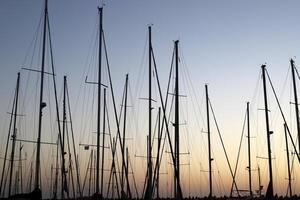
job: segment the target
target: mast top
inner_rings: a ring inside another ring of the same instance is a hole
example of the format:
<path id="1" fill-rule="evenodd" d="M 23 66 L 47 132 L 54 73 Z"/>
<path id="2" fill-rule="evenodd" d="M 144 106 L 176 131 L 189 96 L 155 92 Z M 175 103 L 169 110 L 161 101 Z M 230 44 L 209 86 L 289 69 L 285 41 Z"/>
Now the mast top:
<path id="1" fill-rule="evenodd" d="M 45 0 L 45 12 L 49 11 L 48 10 L 48 0 Z"/>
<path id="2" fill-rule="evenodd" d="M 294 65 L 294 61 L 291 57 L 290 61 L 291 65 Z"/>
<path id="3" fill-rule="evenodd" d="M 103 9 L 104 3 L 101 7 L 99 6 L 97 7 L 99 12 L 101 12 L 99 13 L 103 12 Z"/>

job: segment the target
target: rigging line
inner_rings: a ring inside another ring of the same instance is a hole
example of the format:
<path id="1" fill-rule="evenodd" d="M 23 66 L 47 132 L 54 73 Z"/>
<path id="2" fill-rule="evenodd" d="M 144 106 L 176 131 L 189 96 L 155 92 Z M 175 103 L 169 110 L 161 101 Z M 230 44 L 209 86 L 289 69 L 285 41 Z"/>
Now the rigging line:
<path id="1" fill-rule="evenodd" d="M 74 157 L 75 161 L 77 180 L 78 189 L 80 197 L 81 199 L 82 197 L 81 187 L 80 182 L 81 184 L 80 179 L 80 171 L 79 164 L 76 151 L 75 144 L 74 135 L 73 124 L 70 105 L 69 90 L 66 82 L 66 89 L 67 99 L 69 115 L 70 125 L 71 132 L 72 136 L 73 150 Z"/>
<path id="2" fill-rule="evenodd" d="M 165 134 L 161 150 L 160 157 L 158 155 L 157 160 L 158 164 L 156 166 L 155 164 L 154 175 L 160 175 L 158 174 L 157 174 L 158 166 L 160 166 L 162 161 L 165 145 L 167 137 L 167 134 L 165 130 Z M 171 105 L 170 110 L 171 110 L 174 104 L 174 98 L 175 98 L 173 94 L 172 96 Z M 170 122 L 171 116 L 171 112 L 169 112 L 168 121 L 168 125 Z M 157 177 L 154 177 L 153 182 L 152 186 L 157 181 Z M 163 123 L 161 129 L 160 134 L 162 135 L 164 125 Z M 153 191 L 152 192 L 154 193 L 156 187 L 153 187 Z"/>
<path id="3" fill-rule="evenodd" d="M 137 99 L 137 95 L 138 95 L 141 89 L 141 86 L 144 84 L 140 84 L 140 81 L 145 79 L 143 79 L 146 69 L 146 68 L 143 67 L 145 60 L 146 51 L 148 42 L 147 39 L 145 41 L 143 52 L 142 54 L 142 58 L 139 66 L 138 78 L 137 83 L 135 89 L 136 93 L 135 95 L 135 99 Z M 147 31 L 146 33 L 146 39 L 148 36 L 147 35 Z M 140 89 L 139 87 L 140 85 Z"/>
<path id="4" fill-rule="evenodd" d="M 168 98 L 169 95 L 168 95 L 170 87 L 171 79 L 172 75 L 172 71 L 174 62 L 175 52 L 175 47 L 174 45 L 173 50 L 172 57 L 168 80 L 167 90 L 165 98 L 165 108 L 167 108 Z M 157 173 L 158 167 L 161 163 L 162 157 L 163 157 L 163 153 L 165 145 L 166 137 L 167 134 L 165 134 L 165 135 L 162 148 L 161 149 L 162 153 L 161 154 L 161 158 L 159 158 L 159 155 L 156 159 L 156 164 L 157 162 L 159 163 L 155 165 L 154 174 L 153 182 L 152 185 L 154 185 L 155 181 L 156 181 L 155 176 Z M 174 95 L 172 95 L 172 98 L 170 110 L 168 118 L 167 126 L 168 125 L 170 121 L 172 105 L 173 105 Z M 162 126 L 160 131 L 160 135 L 162 135 L 164 127 L 164 123 L 162 123 Z M 152 195 L 153 193 L 153 189 L 155 188 L 152 188 Z M 153 57 L 154 60 L 154 55 L 152 55 Z M 152 49 L 151 50 L 152 52 Z M 155 65 L 156 67 L 156 64 Z"/>
<path id="5" fill-rule="evenodd" d="M 66 123 L 65 127 L 66 131 L 67 145 L 69 156 L 69 162 L 68 164 L 72 166 L 71 164 L 72 164 L 71 150 L 70 145 L 69 133 L 68 128 L 68 124 Z M 66 183 L 65 184 L 69 183 L 68 184 L 67 187 L 68 189 L 70 186 L 71 185 L 72 185 L 73 191 L 73 192 L 75 191 L 74 188 L 74 179 L 72 171 L 72 168 L 69 167 L 69 175 L 71 175 L 71 183 L 66 181 L 65 179 Z M 67 188 L 67 192 L 68 197 L 69 199 L 69 188 L 68 190 Z M 66 119 L 67 121 L 67 117 L 66 115 Z M 74 198 L 75 200 L 75 196 L 74 194 Z M 76 156 L 75 154 L 74 157 Z M 69 178 L 68 180 L 69 181 Z"/>
<path id="6" fill-rule="evenodd" d="M 214 120 L 217 130 L 222 146 L 224 151 L 228 166 L 229 166 L 230 171 L 234 184 L 238 194 L 238 196 L 240 196 L 238 190 L 239 192 L 237 185 L 236 180 L 235 182 L 235 177 L 234 177 L 232 169 L 229 161 L 228 154 L 227 154 L 225 146 L 222 138 L 218 124 L 216 118 L 214 111 L 212 107 L 212 105 L 210 99 L 207 100 L 209 100 L 209 104 L 213 115 Z"/>
<path id="7" fill-rule="evenodd" d="M 201 107 L 198 100 L 195 104 L 195 101 L 192 99 L 197 99 L 197 98 L 194 86 L 193 86 L 191 78 L 190 73 L 184 59 L 183 55 L 182 54 L 182 60 L 185 67 L 181 68 L 185 70 L 181 70 L 183 71 L 186 78 L 187 86 L 189 87 L 190 91 L 194 98 L 191 98 L 192 106 L 196 108 L 197 107 L 203 124 L 204 124 L 204 118 L 201 112 Z M 201 127 L 199 121 L 200 121 L 197 114 L 196 113 L 196 109 L 193 109 L 193 111 L 195 115 L 196 119 L 196 123 L 200 131 Z M 203 141 L 203 136 L 201 133 L 200 135 Z M 194 146 L 193 143 L 192 141 L 192 146 Z M 207 151 L 207 148 L 204 149 Z M 205 144 L 204 145 L 205 147 Z"/>
<path id="8" fill-rule="evenodd" d="M 239 145 L 237 159 L 236 158 L 236 163 L 234 171 L 234 179 L 236 176 L 238 166 L 239 160 L 241 149 L 243 139 L 245 126 L 246 122 L 247 115 L 247 111 L 246 110 L 243 123 L 242 132 Z M 233 188 L 234 187 L 234 183 L 232 181 L 231 190 L 231 195 L 229 196 L 232 196 Z"/>
<path id="9" fill-rule="evenodd" d="M 289 71 L 291 67 L 288 67 L 288 70 L 285 77 L 284 81 L 283 86 L 280 92 L 279 99 L 282 99 L 283 94 L 285 91 L 285 90 L 287 83 L 288 78 L 290 73 L 289 72 Z M 276 116 L 272 118 L 272 122 L 271 120 L 272 126 L 275 122 L 276 125 L 276 122 L 279 116 L 278 115 L 276 111 Z M 281 145 L 280 146 L 284 145 L 282 144 L 284 140 L 279 140 L 281 141 Z"/>
<path id="10" fill-rule="evenodd" d="M 29 46 L 33 45 L 33 51 L 34 53 L 37 46 L 38 34 L 41 24 L 42 18 L 43 18 L 42 15 L 41 16 L 37 29 L 35 33 L 35 35 L 32 41 L 33 44 L 32 44 Z M 25 94 L 23 99 L 24 99 L 23 104 L 24 114 L 25 112 L 25 107 L 27 95 L 28 88 L 29 86 L 29 82 L 31 75 L 31 73 L 28 73 L 26 83 L 25 90 Z M 34 54 L 33 52 L 31 58 L 30 62 L 30 66 L 34 65 L 33 64 Z M 26 55 L 23 62 L 23 64 L 24 66 L 27 59 L 27 55 Z"/>
<path id="11" fill-rule="evenodd" d="M 33 47 L 33 53 L 34 52 L 35 49 L 38 36 L 39 31 L 40 33 L 39 29 L 41 28 L 41 25 L 43 17 L 43 12 L 45 11 L 42 11 L 40 19 L 38 23 L 37 30 L 36 28 L 34 35 L 33 33 L 33 37 L 27 50 L 24 59 L 22 63 L 25 64 L 27 59 L 29 56 L 29 52 L 31 47 Z M 33 54 L 32 56 L 33 58 L 34 53 Z"/>
<path id="12" fill-rule="evenodd" d="M 133 169 L 132 163 L 130 157 L 129 158 L 129 164 L 131 168 L 133 177 L 134 185 L 137 197 L 136 195 L 136 199 L 139 199 L 139 196 L 136 183 Z"/>
<path id="13" fill-rule="evenodd" d="M 89 115 L 88 108 L 90 104 L 88 103 L 84 103 L 88 101 L 88 97 L 86 101 L 86 93 L 91 94 L 90 93 L 91 89 L 95 88 L 93 87 L 89 87 L 88 91 L 86 92 L 86 85 L 84 79 L 85 79 L 84 75 L 88 74 L 91 70 L 92 66 L 92 61 L 95 60 L 95 55 L 92 56 L 90 55 L 92 51 L 95 52 L 96 50 L 96 46 L 97 46 L 96 42 L 91 42 L 93 41 L 91 38 L 88 50 L 88 55 L 84 64 L 85 68 L 83 71 L 81 79 L 81 85 L 82 87 L 83 86 L 83 96 L 82 103 L 83 101 L 81 112 L 81 116 L 83 116 L 80 121 L 80 141 L 82 141 L 82 137 L 84 137 L 86 131 L 87 123 L 84 125 L 84 118 L 87 118 L 87 115 Z M 96 32 L 96 30 L 98 23 L 96 23 L 94 27 L 92 36 L 90 37 L 92 38 L 96 37 L 96 36 L 98 32 L 98 28 Z M 75 108 L 78 108 L 79 99 L 82 91 L 81 87 L 80 88 L 79 93 L 75 104 Z M 75 116 L 77 116 L 77 110 L 75 110 Z M 94 96 L 92 99 L 92 103 L 94 103 L 93 100 L 94 100 Z M 97 73 L 93 73 L 94 75 Z M 88 59 L 89 57 L 90 59 L 90 60 Z"/>
<path id="14" fill-rule="evenodd" d="M 124 105 L 125 99 L 126 84 L 124 84 L 124 86 L 122 96 L 121 107 L 120 105 L 121 109 L 120 107 L 119 119 L 118 119 L 120 123 L 120 121 L 122 116 L 123 106 L 125 106 L 127 105 Z"/>
<path id="15" fill-rule="evenodd" d="M 196 91 L 193 84 L 192 85 L 192 81 L 189 69 L 187 66 L 184 55 L 185 54 L 181 53 L 181 56 L 183 64 L 186 67 L 181 68 L 186 70 L 182 70 L 186 72 L 186 76 L 188 81 L 187 82 L 190 86 L 195 99 L 197 99 L 196 96 L 197 98 L 196 93 Z M 202 112 L 201 114 L 200 106 L 198 101 L 196 101 L 196 105 L 197 104 L 201 119 L 203 124 L 205 124 L 205 122 Z M 182 51 L 180 47 L 178 48 L 180 48 L 180 52 Z"/>
<path id="16" fill-rule="evenodd" d="M 298 70 L 296 67 L 294 67 L 298 78 L 300 81 L 300 78 Z"/>
<path id="17" fill-rule="evenodd" d="M 293 146 L 295 153 L 297 156 L 299 163 L 300 161 L 300 157 L 297 151 L 297 149 L 295 145 L 294 141 L 292 137 L 288 126 L 284 115 L 281 107 L 276 93 L 271 80 L 269 74 L 267 70 L 266 69 L 266 73 L 271 87 L 276 100 L 277 104 L 279 108 L 283 119 L 285 124 L 287 125 L 286 128 L 288 132 Z"/>
<path id="18" fill-rule="evenodd" d="M 157 83 L 158 86 L 160 99 L 163 112 L 163 121 L 165 122 L 167 134 L 168 138 L 169 146 L 171 153 L 172 159 L 174 166 L 174 170 L 175 172 L 179 169 L 177 169 L 175 164 L 176 162 L 174 153 L 172 145 L 172 140 L 171 142 L 170 134 L 167 122 L 166 115 L 166 108 L 164 106 L 162 95 L 160 84 L 158 76 L 157 68 L 154 54 L 153 50 L 151 47 L 152 57 L 153 59 L 155 72 Z M 180 184 L 180 182 L 176 182 L 178 183 L 178 194 L 181 199 L 182 197 L 182 190 Z"/>
<path id="19" fill-rule="evenodd" d="M 63 147 L 61 133 L 60 119 L 59 114 L 59 106 L 57 97 L 57 93 L 56 80 L 55 76 L 52 76 L 53 82 L 54 93 L 56 109 L 56 115 L 58 128 L 60 144 L 61 152 L 63 152 Z M 48 29 L 48 37 L 49 41 L 50 55 L 51 63 L 52 73 L 55 74 L 54 62 L 53 55 L 52 41 L 51 36 L 51 30 L 50 28 L 49 17 L 47 13 L 46 21 Z M 66 173 L 64 173 L 64 179 L 67 180 L 66 175 Z M 60 158 L 64 159 L 64 157 L 63 153 L 61 155 L 62 157 Z"/>
<path id="20" fill-rule="evenodd" d="M 84 67 L 81 79 L 81 86 L 84 84 L 85 75 L 89 73 L 87 71 L 91 70 L 86 68 L 91 67 L 90 63 L 88 64 L 91 52 L 95 52 L 96 47 L 97 43 L 93 41 L 95 40 L 94 39 L 90 39 L 88 49 L 88 54 L 85 61 L 84 62 Z M 91 37 L 92 38 L 96 37 L 98 32 L 98 22 L 94 24 L 94 26 Z M 79 90 L 75 105 L 75 108 L 79 107 L 78 106 L 79 101 L 79 97 L 81 93 L 81 88 L 80 86 L 80 90 Z M 75 111 L 75 117 L 77 113 Z"/>
<path id="21" fill-rule="evenodd" d="M 10 121 L 9 126 L 7 139 L 5 151 L 5 157 L 3 165 L 1 178 L 0 189 L 0 194 L 2 194 L 1 191 L 2 193 L 3 181 L 4 175 L 6 162 L 7 158 L 6 160 L 8 148 L 10 137 L 11 127 L 12 125 L 13 115 L 10 116 Z M 17 89 L 15 89 L 15 94 L 13 99 L 13 103 L 11 112 L 12 114 L 15 108 L 16 98 Z M 3 192 L 4 194 L 4 189 Z"/>
<path id="22" fill-rule="evenodd" d="M 121 135 L 119 123 L 117 114 L 116 105 L 114 94 L 114 93 L 111 76 L 109 63 L 107 51 L 105 37 L 104 31 L 102 35 L 103 37 L 103 42 L 105 54 L 107 69 L 108 74 L 109 78 L 110 87 L 113 103 L 114 112 L 117 128 L 117 133 L 119 137 L 119 141 L 122 152 L 124 148 L 124 147 L 120 138 L 121 138 Z M 129 184 L 128 174 L 125 174 L 126 180 L 128 187 L 127 189 L 129 194 L 129 198 L 131 198 L 131 192 Z M 124 166 L 125 172 L 127 169 L 127 168 L 124 156 L 122 156 L 122 162 Z M 103 31 L 102 29 L 101 31 Z"/>

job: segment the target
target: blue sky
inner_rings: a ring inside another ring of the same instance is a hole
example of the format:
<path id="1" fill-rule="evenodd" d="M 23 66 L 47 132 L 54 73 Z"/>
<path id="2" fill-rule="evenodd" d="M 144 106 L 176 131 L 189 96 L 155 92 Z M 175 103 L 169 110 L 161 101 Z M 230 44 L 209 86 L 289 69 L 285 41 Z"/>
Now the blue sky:
<path id="1" fill-rule="evenodd" d="M 300 23 L 299 1 L 240 1 L 236 0 L 222 1 L 181 1 L 177 0 L 149 1 L 130 0 L 128 1 L 105 1 L 104 14 L 104 28 L 112 70 L 114 85 L 118 94 L 122 90 L 126 72 L 130 74 L 130 80 L 133 88 L 138 81 L 141 62 L 145 68 L 147 63 L 143 57 L 143 53 L 147 38 L 147 24 L 153 24 L 153 45 L 159 69 L 160 77 L 165 87 L 172 53 L 173 41 L 179 39 L 182 58 L 191 75 L 191 80 L 200 102 L 204 92 L 204 83 L 209 83 L 211 98 L 213 102 L 226 138 L 230 138 L 228 144 L 238 143 L 237 137 L 231 133 L 240 131 L 242 118 L 247 101 L 252 100 L 260 69 L 260 65 L 266 63 L 274 82 L 275 87 L 281 92 L 289 65 L 289 59 L 295 57 L 296 66 L 298 62 L 300 42 Z M 49 13 L 58 83 L 62 83 L 62 75 L 68 75 L 70 90 L 74 105 L 84 78 L 87 75 L 92 78 L 92 74 L 86 74 L 87 65 L 90 61 L 96 36 L 97 14 L 97 7 L 100 1 L 92 0 L 49 0 Z M 24 62 L 26 55 L 32 55 L 30 44 L 34 37 L 42 13 L 43 1 L 37 0 L 20 1 L 16 0 L 1 0 L 0 5 L 0 93 L 1 100 L 0 109 L 0 123 L 3 127 L 7 126 L 7 114 L 8 106 L 15 84 L 16 77 L 21 65 L 28 64 L 28 60 Z M 284 90 L 285 97 L 286 112 L 289 112 L 288 100 L 290 96 L 288 89 Z M 282 124 L 279 118 L 275 123 Z M 1 133 L 1 139 L 7 133 Z M 194 114 L 188 113 L 189 119 Z M 201 113 L 205 114 L 204 106 Z M 202 128 L 206 126 L 201 124 Z"/>

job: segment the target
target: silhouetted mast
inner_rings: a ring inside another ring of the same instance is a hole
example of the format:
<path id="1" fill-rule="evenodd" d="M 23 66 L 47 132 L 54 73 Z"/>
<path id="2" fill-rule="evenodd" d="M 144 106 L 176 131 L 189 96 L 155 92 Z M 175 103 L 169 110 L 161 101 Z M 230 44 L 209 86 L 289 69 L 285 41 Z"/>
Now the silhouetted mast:
<path id="1" fill-rule="evenodd" d="M 296 121 L 297 129 L 298 141 L 300 138 L 300 130 L 299 113 L 298 101 L 297 94 L 297 87 L 295 77 L 295 70 L 294 61 L 292 58 L 290 61 L 292 74 L 293 84 L 294 100 L 295 109 Z M 299 148 L 299 153 L 300 151 L 300 142 L 298 142 Z"/>
<path id="2" fill-rule="evenodd" d="M 249 191 L 251 198 L 253 194 L 252 190 L 252 186 L 251 171 L 252 170 L 251 167 L 251 144 L 250 139 L 251 141 L 250 132 L 250 123 L 249 106 L 249 102 L 247 102 L 247 127 L 248 137 L 247 135 L 248 139 L 248 162 L 249 178 Z"/>
<path id="3" fill-rule="evenodd" d="M 125 97 L 125 101 L 123 106 L 124 106 L 123 128 L 123 143 L 122 156 L 125 156 L 125 147 L 126 131 L 126 123 L 127 109 L 127 105 L 128 83 L 128 74 L 126 74 L 125 87 L 125 94 L 124 92 Z M 125 167 L 124 164 L 126 164 L 122 162 L 121 181 L 121 195 L 123 198 L 125 194 L 124 189 L 125 185 L 124 180 L 124 173 L 126 173 L 125 171 Z M 126 171 L 128 171 L 128 167 L 127 169 Z"/>
<path id="4" fill-rule="evenodd" d="M 11 154 L 10 159 L 10 163 L 9 180 L 9 191 L 8 195 L 11 196 L 12 180 L 13 176 L 14 162 L 15 158 L 14 157 L 15 151 L 16 137 L 17 131 L 16 127 L 16 123 L 18 112 L 17 114 L 18 106 L 19 91 L 20 77 L 20 73 L 18 73 L 17 83 L 16 90 L 15 104 L 14 108 L 14 113 L 11 113 L 11 116 L 12 114 L 14 118 L 13 125 L 12 144 Z"/>
<path id="5" fill-rule="evenodd" d="M 15 92 L 12 108 L 10 116 L 10 120 L 8 132 L 6 144 L 5 151 L 4 159 L 2 169 L 1 181 L 0 186 L 0 194 L 3 198 L 5 194 L 5 185 L 6 185 L 5 183 L 3 188 L 3 182 L 5 174 L 6 169 L 6 165 L 8 149 L 9 143 L 11 136 L 11 129 L 13 118 L 13 113 L 15 108 L 16 96 L 17 91 L 15 89 Z M 19 78 L 19 75 L 18 76 Z"/>
<path id="6" fill-rule="evenodd" d="M 148 102 L 148 123 L 149 121 L 148 129 L 148 133 L 147 148 L 148 146 L 147 154 L 148 152 L 147 159 L 148 166 L 147 169 L 147 187 L 145 193 L 145 199 L 151 199 L 152 197 L 151 190 L 152 192 L 152 176 L 153 178 L 152 171 L 152 147 L 151 143 L 152 135 L 152 77 L 151 79 L 152 73 L 152 55 L 151 51 L 152 51 L 151 31 L 151 26 L 148 26 L 149 40 L 149 65 L 149 88 L 148 93 L 149 91 Z"/>
<path id="7" fill-rule="evenodd" d="M 291 177 L 290 159 L 289 154 L 288 138 L 287 135 L 287 126 L 288 125 L 284 124 L 285 138 L 286 145 L 287 159 L 288 176 L 288 189 L 290 197 L 292 197 L 292 192 Z"/>
<path id="8" fill-rule="evenodd" d="M 266 127 L 267 136 L 268 154 L 269 174 L 269 184 L 267 189 L 266 196 L 268 198 L 272 198 L 273 196 L 273 183 L 272 168 L 272 164 L 271 149 L 270 136 L 273 132 L 270 131 L 269 122 L 269 118 L 268 111 L 269 113 L 268 106 L 267 95 L 266 82 L 265 71 L 266 71 L 265 67 L 267 66 L 263 65 L 261 66 L 262 70 L 263 85 L 264 99 L 265 109 Z"/>
<path id="9" fill-rule="evenodd" d="M 158 143 L 157 148 L 158 146 L 157 153 L 157 157 L 159 157 L 160 151 L 161 141 L 162 137 L 161 124 L 161 107 L 159 107 L 158 114 Z M 159 183 L 160 167 L 160 161 L 158 160 L 156 164 L 157 165 L 157 169 L 156 184 L 157 199 L 161 198 L 159 196 Z"/>
<path id="10" fill-rule="evenodd" d="M 180 181 L 180 160 L 179 137 L 179 82 L 178 63 L 179 59 L 178 50 L 178 46 L 179 40 L 175 41 L 175 121 L 174 125 L 175 131 L 175 160 L 176 160 L 175 164 L 175 168 L 174 175 L 175 175 L 174 180 L 174 196 L 176 199 L 179 198 L 178 192 L 180 189 L 178 188 Z"/>
<path id="11" fill-rule="evenodd" d="M 258 169 L 258 180 L 259 188 L 258 193 L 259 191 L 259 197 L 263 196 L 262 195 L 262 188 L 263 186 L 261 184 L 261 177 L 260 168 L 258 164 L 257 168 L 258 166 L 257 171 Z"/>
<path id="12" fill-rule="evenodd" d="M 62 164 L 61 168 L 62 166 L 61 172 L 62 170 L 61 179 L 61 198 L 64 199 L 64 192 L 67 192 L 67 195 L 69 198 L 68 189 L 66 175 L 67 172 L 65 166 L 65 153 L 66 155 L 65 148 L 65 142 L 66 128 L 66 76 L 64 76 L 64 81 L 63 98 L 63 121 L 62 138 Z"/>
<path id="13" fill-rule="evenodd" d="M 101 112 L 100 111 L 101 107 L 100 102 L 101 104 L 101 74 L 102 56 L 102 34 L 103 32 L 102 31 L 103 9 L 102 7 L 98 7 L 99 15 L 99 40 L 98 59 L 98 81 L 97 85 L 98 89 L 98 96 L 97 107 L 98 105 L 97 114 L 97 147 L 96 174 L 96 195 L 98 195 L 100 190 L 99 183 L 99 177 L 100 159 L 100 116 Z M 102 193 L 101 196 L 102 198 Z"/>
<path id="14" fill-rule="evenodd" d="M 209 167 L 209 198 L 213 197 L 212 196 L 212 161 L 213 159 L 211 157 L 211 143 L 210 128 L 209 111 L 209 103 L 208 90 L 208 86 L 209 85 L 205 84 L 206 98 L 206 102 L 207 118 L 207 126 L 208 142 L 208 151 Z"/>
<path id="15" fill-rule="evenodd" d="M 104 95 L 103 100 L 104 104 L 102 105 L 104 105 L 103 112 L 103 125 L 102 142 L 102 158 L 101 175 L 101 195 L 103 195 L 103 188 L 104 172 L 104 162 L 105 156 L 104 152 L 105 146 L 105 140 L 106 128 L 105 124 L 106 116 L 105 118 L 106 114 L 106 88 L 104 88 Z"/>

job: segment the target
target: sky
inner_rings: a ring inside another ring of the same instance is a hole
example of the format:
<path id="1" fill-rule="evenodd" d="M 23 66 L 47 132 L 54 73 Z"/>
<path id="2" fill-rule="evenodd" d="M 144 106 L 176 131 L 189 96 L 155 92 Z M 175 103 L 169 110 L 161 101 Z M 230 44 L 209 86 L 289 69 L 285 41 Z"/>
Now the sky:
<path id="1" fill-rule="evenodd" d="M 188 124 L 181 128 L 183 134 L 182 151 L 190 151 L 190 170 L 183 169 L 184 195 L 206 195 L 208 190 L 207 186 L 207 175 L 199 170 L 207 170 L 206 135 L 202 132 L 206 130 L 205 117 L 204 84 L 208 82 L 210 96 L 230 159 L 234 166 L 243 123 L 243 119 L 247 101 L 251 102 L 254 142 L 253 165 L 261 164 L 265 189 L 267 182 L 267 162 L 254 157 L 267 155 L 263 113 L 257 110 L 263 106 L 260 73 L 260 65 L 266 64 L 295 137 L 295 128 L 294 111 L 291 104 L 292 98 L 289 70 L 289 59 L 294 58 L 297 66 L 300 46 L 299 2 L 295 0 L 283 1 L 239 1 L 235 0 L 223 1 L 182 1 L 178 0 L 152 1 L 128 0 L 130 1 L 104 1 L 104 30 L 114 85 L 118 104 L 121 104 L 121 96 L 126 73 L 129 73 L 130 84 L 132 93 L 129 128 L 131 136 L 135 138 L 130 149 L 134 162 L 141 162 L 132 155 L 146 153 L 146 134 L 147 130 L 145 102 L 140 102 L 139 97 L 145 97 L 147 90 L 147 52 L 147 25 L 152 24 L 152 41 L 160 79 L 165 92 L 173 48 L 173 41 L 180 40 L 180 63 L 182 67 L 182 85 L 180 92 L 188 97 L 182 99 L 182 120 Z M 86 137 L 84 131 L 95 131 L 95 120 L 89 120 L 95 113 L 92 106 L 83 102 L 94 102 L 93 92 L 95 88 L 84 84 L 85 77 L 92 81 L 96 76 L 96 64 L 97 25 L 98 21 L 97 6 L 103 2 L 92 0 L 86 1 L 80 0 L 49 0 L 49 17 L 60 100 L 63 76 L 68 75 L 68 83 L 76 130 L 76 142 L 92 142 L 94 135 Z M 0 95 L 1 145 L 3 146 L 7 134 L 8 120 L 17 73 L 21 71 L 21 80 L 28 81 L 30 76 L 37 82 L 37 74 L 30 75 L 25 70 L 19 70 L 23 67 L 40 69 L 38 62 L 31 62 L 31 57 L 38 49 L 33 50 L 35 38 L 40 38 L 41 25 L 39 26 L 43 10 L 43 1 L 33 0 L 22 1 L 14 0 L 1 0 L 0 6 Z M 284 138 L 281 118 L 269 87 L 271 126 L 275 133 L 272 143 L 274 150 L 275 176 L 275 191 L 281 194 L 285 194 L 286 175 Z M 228 168 L 219 167 L 225 161 L 215 126 L 212 132 L 215 161 L 214 177 L 218 177 L 217 170 L 223 177 L 215 179 L 215 194 L 220 195 L 227 194 L 231 183 Z M 30 105 L 25 110 L 27 119 L 20 123 L 25 135 L 35 139 L 36 121 L 30 118 Z M 24 86 L 22 95 L 28 103 L 38 101 L 33 98 L 38 88 L 33 80 L 28 89 Z M 244 150 L 244 157 L 240 164 L 240 182 L 242 189 L 247 188 L 246 165 L 246 150 Z M 135 169 L 139 182 L 144 180 L 145 170 Z M 172 183 L 170 171 L 166 180 L 168 187 L 163 191 L 166 196 Z M 88 154 L 82 151 L 82 155 L 83 171 L 87 164 Z M 54 118 L 54 104 L 52 104 L 53 112 L 51 117 L 48 110 L 45 118 Z M 93 110 L 83 118 L 84 109 Z M 295 175 L 295 183 L 300 182 L 300 177 Z M 295 171 L 300 168 L 295 161 Z M 164 170 L 171 170 L 166 163 Z M 44 137 L 55 142 L 53 137 Z M 5 155 L 2 146 L 0 155 Z M 183 158 L 183 162 L 189 162 L 188 158 Z M 157 88 L 154 97 L 158 99 Z M 32 60 L 38 60 L 39 54 Z M 112 113 L 111 100 L 109 108 Z M 145 160 L 141 160 L 145 168 Z M 221 187 L 221 179 L 225 188 Z M 24 94 L 29 91 L 29 96 Z M 103 81 L 107 83 L 107 77 Z M 26 121 L 29 125 L 24 125 Z"/>

